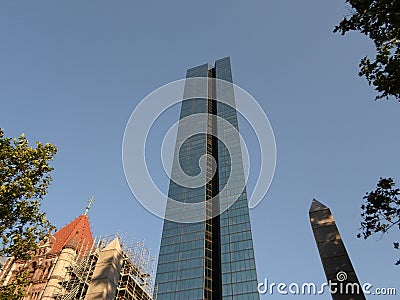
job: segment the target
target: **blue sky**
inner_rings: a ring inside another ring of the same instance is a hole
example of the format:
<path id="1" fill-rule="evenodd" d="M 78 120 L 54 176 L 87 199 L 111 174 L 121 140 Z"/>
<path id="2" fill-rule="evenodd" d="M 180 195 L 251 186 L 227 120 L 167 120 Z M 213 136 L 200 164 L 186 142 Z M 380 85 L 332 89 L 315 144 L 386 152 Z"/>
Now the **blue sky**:
<path id="1" fill-rule="evenodd" d="M 333 26 L 348 12 L 343 1 L 197 1 L 39 1 L 0 1 L 0 125 L 8 136 L 16 136 L 23 132 L 30 141 L 52 142 L 58 146 L 58 153 L 54 163 L 54 181 L 42 206 L 55 225 L 62 227 L 83 212 L 88 197 L 94 194 L 96 201 L 89 214 L 94 235 L 108 235 L 117 231 L 142 240 L 157 253 L 163 221 L 148 212 L 134 199 L 124 178 L 121 155 L 123 133 L 130 114 L 142 98 L 155 89 L 169 82 L 183 78 L 188 68 L 227 56 L 231 57 L 234 81 L 253 95 L 266 112 L 274 130 L 277 146 L 277 168 L 270 190 L 262 203 L 251 211 L 253 235 L 259 281 L 265 278 L 275 282 L 323 282 L 325 278 L 308 219 L 308 210 L 313 197 L 328 205 L 332 211 L 361 282 L 369 282 L 378 287 L 395 287 L 400 291 L 398 280 L 399 268 L 393 265 L 398 255 L 392 248 L 392 241 L 398 238 L 398 231 L 382 238 L 376 236 L 367 241 L 356 239 L 360 221 L 360 207 L 364 193 L 373 189 L 380 176 L 399 177 L 398 136 L 400 105 L 394 101 L 374 101 L 375 93 L 365 80 L 357 76 L 359 59 L 374 52 L 372 43 L 356 32 L 343 37 L 332 33 Z M 286 298 L 295 299 L 303 296 L 285 296 L 273 294 L 272 299 Z M 314 299 L 331 299 L 328 294 L 313 297 Z"/>

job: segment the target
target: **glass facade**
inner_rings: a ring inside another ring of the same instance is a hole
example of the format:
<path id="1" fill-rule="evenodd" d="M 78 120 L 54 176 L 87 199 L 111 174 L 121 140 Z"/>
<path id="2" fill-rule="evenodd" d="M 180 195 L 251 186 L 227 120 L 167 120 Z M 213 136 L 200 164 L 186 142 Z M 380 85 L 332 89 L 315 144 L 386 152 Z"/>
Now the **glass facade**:
<path id="1" fill-rule="evenodd" d="M 256 271 L 250 222 L 244 175 L 239 133 L 231 128 L 232 126 L 238 130 L 238 125 L 233 86 L 219 83 L 214 78 L 232 82 L 230 58 L 217 60 L 213 68 L 206 64 L 188 70 L 186 78 L 203 77 L 210 78 L 195 85 L 185 86 L 173 164 L 167 204 L 159 255 L 156 282 L 158 300 L 217 299 L 231 300 L 236 299 L 258 299 Z M 186 187 L 194 185 L 188 178 L 181 175 L 180 169 L 189 176 L 197 176 L 203 174 L 202 178 L 197 178 L 196 187 Z M 186 204 L 197 203 L 196 210 L 189 204 L 187 209 L 178 208 L 170 199 Z M 186 222 L 197 215 L 205 215 L 207 220 L 194 223 Z M 191 94 L 198 95 L 197 90 L 204 90 L 204 97 L 190 97 Z M 229 150 L 217 136 L 230 141 Z M 197 115 L 201 118 L 194 122 L 184 118 Z M 224 119 L 231 124 L 217 122 L 217 117 Z M 205 133 L 198 128 L 205 124 Z M 188 137 L 187 132 L 199 132 Z M 214 213 L 216 209 L 223 212 L 219 215 Z M 233 198 L 237 200 L 231 205 Z M 224 101 L 217 101 L 212 98 Z"/>

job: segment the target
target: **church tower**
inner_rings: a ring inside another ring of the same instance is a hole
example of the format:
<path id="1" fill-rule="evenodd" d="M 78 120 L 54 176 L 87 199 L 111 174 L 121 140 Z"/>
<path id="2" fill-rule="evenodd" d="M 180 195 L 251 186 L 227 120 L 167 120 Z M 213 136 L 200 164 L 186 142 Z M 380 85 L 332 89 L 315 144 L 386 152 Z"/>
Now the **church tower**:
<path id="1" fill-rule="evenodd" d="M 11 257 L 5 263 L 0 273 L 0 286 L 5 286 L 11 283 L 19 271 L 23 269 L 29 270 L 29 283 L 24 300 L 53 299 L 53 294 L 58 285 L 66 276 L 65 265 L 70 264 L 78 252 L 83 250 L 92 248 L 94 242 L 87 213 L 88 207 L 85 213 L 79 216 L 71 222 L 59 230 L 46 241 L 40 243 L 38 248 L 33 258 L 29 261 L 16 260 Z M 90 203 L 94 200 L 89 200 Z"/>

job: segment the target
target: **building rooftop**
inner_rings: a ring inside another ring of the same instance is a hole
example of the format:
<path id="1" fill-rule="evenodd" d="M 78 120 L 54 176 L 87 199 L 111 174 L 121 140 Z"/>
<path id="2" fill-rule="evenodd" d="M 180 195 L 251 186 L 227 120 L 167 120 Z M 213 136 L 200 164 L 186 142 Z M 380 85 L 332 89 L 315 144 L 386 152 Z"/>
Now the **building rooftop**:
<path id="1" fill-rule="evenodd" d="M 73 241 L 76 247 L 83 248 L 91 248 L 93 244 L 93 238 L 91 230 L 89 221 L 87 215 L 81 215 L 61 229 L 56 232 L 53 236 L 55 240 L 53 244 L 51 252 L 57 252 L 62 250 L 69 242 Z"/>

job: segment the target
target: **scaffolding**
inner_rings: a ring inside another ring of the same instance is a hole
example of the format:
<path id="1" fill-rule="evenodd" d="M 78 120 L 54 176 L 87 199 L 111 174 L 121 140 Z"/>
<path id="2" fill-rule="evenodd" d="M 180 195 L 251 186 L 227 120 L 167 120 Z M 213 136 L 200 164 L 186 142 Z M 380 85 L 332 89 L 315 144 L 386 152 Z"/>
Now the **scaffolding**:
<path id="1" fill-rule="evenodd" d="M 82 300 L 84 299 L 90 283 L 101 249 L 101 240 L 95 240 L 91 248 L 78 249 L 76 255 L 73 260 L 65 265 L 65 276 L 62 277 L 57 288 L 54 293 L 53 298 L 57 300 Z"/>
<path id="2" fill-rule="evenodd" d="M 128 300 L 132 299 L 139 300 L 147 300 L 153 299 L 152 295 L 154 291 L 154 287 L 155 257 L 151 256 L 150 250 L 145 247 L 144 242 L 137 242 L 129 247 L 123 242 L 123 263 L 117 290 L 116 300 Z"/>
<path id="3" fill-rule="evenodd" d="M 55 291 L 53 297 L 57 300 L 84 300 L 89 287 L 91 283 L 93 274 L 101 252 L 116 236 L 120 242 L 122 253 L 122 264 L 115 299 L 118 300 L 152 300 L 154 291 L 155 267 L 156 258 L 151 256 L 150 250 L 145 247 L 144 242 L 135 242 L 130 245 L 126 244 L 126 238 L 119 235 L 94 239 L 95 241 L 90 249 L 79 249 L 75 257 L 72 262 L 65 266 L 66 273 L 60 281 L 58 287 Z"/>

